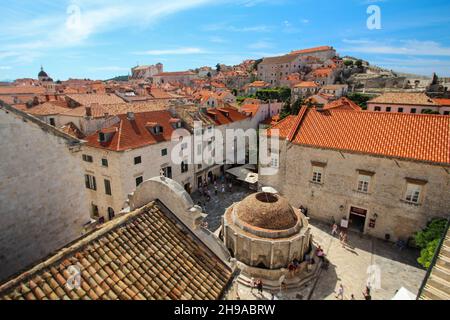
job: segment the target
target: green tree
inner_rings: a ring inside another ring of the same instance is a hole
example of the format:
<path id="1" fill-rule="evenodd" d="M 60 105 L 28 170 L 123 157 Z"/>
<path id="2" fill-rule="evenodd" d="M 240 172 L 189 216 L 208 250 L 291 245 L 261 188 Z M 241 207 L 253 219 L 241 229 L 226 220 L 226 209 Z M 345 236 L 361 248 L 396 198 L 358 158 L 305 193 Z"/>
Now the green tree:
<path id="1" fill-rule="evenodd" d="M 221 71 L 221 66 L 219 62 L 216 66 L 216 71 L 219 72 Z"/>
<path id="2" fill-rule="evenodd" d="M 355 65 L 359 68 L 361 68 L 363 65 L 363 61 L 361 60 L 357 60 L 355 63 Z"/>
<path id="3" fill-rule="evenodd" d="M 362 109 L 367 110 L 367 102 L 374 98 L 374 96 L 372 95 L 363 94 L 359 93 L 352 93 L 347 96 L 348 98 L 360 106 Z"/>
<path id="4" fill-rule="evenodd" d="M 354 65 L 354 64 L 353 60 L 345 60 L 344 63 L 345 66 L 349 67 Z"/>
<path id="5" fill-rule="evenodd" d="M 430 268 L 430 267 L 435 255 L 440 242 L 440 241 L 441 240 L 437 239 L 427 244 L 425 248 L 421 250 L 421 254 L 417 261 L 418 261 L 420 265 L 427 269 Z"/>
<path id="6" fill-rule="evenodd" d="M 429 268 L 433 259 L 440 241 L 446 230 L 447 223 L 447 219 L 433 219 L 427 226 L 423 231 L 419 232 L 415 235 L 415 241 L 418 247 L 422 249 L 421 254 L 417 261 L 425 268 Z"/>
<path id="7" fill-rule="evenodd" d="M 304 100 L 301 98 L 300 98 L 294 102 L 291 107 L 291 114 L 294 115 L 298 115 L 298 114 L 300 110 L 304 104 Z"/>
<path id="8" fill-rule="evenodd" d="M 289 101 L 287 101 L 283 107 L 280 113 L 280 120 L 281 120 L 291 115 L 291 105 Z"/>

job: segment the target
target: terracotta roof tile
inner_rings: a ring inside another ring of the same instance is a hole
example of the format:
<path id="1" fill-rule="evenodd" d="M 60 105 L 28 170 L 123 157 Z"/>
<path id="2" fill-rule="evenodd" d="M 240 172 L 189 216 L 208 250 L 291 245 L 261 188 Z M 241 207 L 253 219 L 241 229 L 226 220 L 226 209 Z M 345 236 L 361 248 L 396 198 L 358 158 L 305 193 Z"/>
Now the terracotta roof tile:
<path id="1" fill-rule="evenodd" d="M 223 291 L 232 277 L 232 271 L 187 229 L 181 226 L 163 210 L 160 204 L 153 203 L 145 208 L 109 223 L 101 229 L 29 271 L 10 281 L 0 287 L 0 300 L 40 300 L 49 299 L 54 300 L 69 299 L 73 300 L 90 299 L 115 300 L 120 299 L 129 300 L 181 299 L 210 300 L 219 299 Z M 66 285 L 70 275 L 68 268 L 73 265 L 79 266 L 81 277 L 80 288 L 71 289 Z M 174 246 L 180 249 L 173 250 Z"/>
<path id="2" fill-rule="evenodd" d="M 309 109 L 303 118 L 298 130 L 295 134 L 292 141 L 297 144 L 338 150 L 364 153 L 406 159 L 446 164 L 450 164 L 450 116 L 365 112 L 359 112 L 343 110 L 328 110 L 320 112 L 314 109 Z"/>
<path id="3" fill-rule="evenodd" d="M 397 92 L 399 93 L 386 93 L 369 101 L 368 103 L 390 104 L 413 105 L 438 106 L 435 102 L 424 93 L 403 93 Z"/>
<path id="4" fill-rule="evenodd" d="M 362 108 L 358 105 L 349 99 L 345 97 L 343 97 L 339 99 L 324 106 L 325 111 L 326 110 L 335 109 L 345 110 L 362 111 Z"/>
<path id="5" fill-rule="evenodd" d="M 109 105 L 125 103 L 123 102 L 125 101 L 118 96 L 114 94 L 71 94 L 67 95 L 67 97 L 72 100 L 83 106 L 88 106 L 92 104 Z"/>
<path id="6" fill-rule="evenodd" d="M 117 129 L 116 133 L 112 137 L 110 141 L 106 142 L 99 142 L 98 135 L 97 133 L 89 136 L 85 138 L 88 146 L 116 151 L 123 151 L 143 147 L 149 145 L 156 144 L 165 141 L 171 141 L 172 134 L 175 130 L 170 121 L 172 117 L 171 113 L 167 111 L 155 111 L 151 112 L 135 113 L 135 120 L 129 120 L 126 115 L 120 115 L 117 117 L 121 120 L 116 124 L 106 129 L 111 129 L 112 132 Z M 163 127 L 163 133 L 160 135 L 151 134 L 147 127 L 147 124 L 157 124 Z"/>

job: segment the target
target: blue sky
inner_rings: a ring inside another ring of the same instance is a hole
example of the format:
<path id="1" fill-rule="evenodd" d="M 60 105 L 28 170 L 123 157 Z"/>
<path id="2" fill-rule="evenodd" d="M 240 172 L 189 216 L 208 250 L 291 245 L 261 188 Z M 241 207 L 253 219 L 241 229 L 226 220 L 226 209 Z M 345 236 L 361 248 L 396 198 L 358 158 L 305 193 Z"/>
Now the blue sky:
<path id="1" fill-rule="evenodd" d="M 430 75 L 434 71 L 443 76 L 450 76 L 450 5 L 449 1 L 371 0 L 129 0 L 125 1 L 111 0 L 16 0 L 1 3 L 2 19 L 0 23 L 0 80 L 24 77 L 36 77 L 41 64 L 54 79 L 80 78 L 105 79 L 114 76 L 127 74 L 133 65 L 163 62 L 167 71 L 182 70 L 206 65 L 213 66 L 219 63 L 236 64 L 246 59 L 283 54 L 295 49 L 324 45 L 333 45 L 342 56 L 349 55 L 360 57 L 378 65 L 399 71 Z M 370 17 L 366 10 L 372 4 L 381 8 L 381 30 L 368 30 L 366 21 Z"/>

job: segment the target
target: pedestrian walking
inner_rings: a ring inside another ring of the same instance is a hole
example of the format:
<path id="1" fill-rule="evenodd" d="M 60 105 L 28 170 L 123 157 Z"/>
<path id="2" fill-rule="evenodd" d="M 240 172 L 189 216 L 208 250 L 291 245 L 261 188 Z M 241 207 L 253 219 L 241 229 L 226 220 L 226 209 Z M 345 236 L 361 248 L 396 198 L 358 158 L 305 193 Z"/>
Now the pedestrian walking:
<path id="1" fill-rule="evenodd" d="M 218 196 L 218 190 L 219 192 L 218 188 L 217 183 L 214 187 L 215 192 L 215 196 Z"/>
<path id="2" fill-rule="evenodd" d="M 335 222 L 332 227 L 332 231 L 331 234 L 333 237 L 338 235 L 338 226 Z"/>
<path id="3" fill-rule="evenodd" d="M 344 248 L 347 244 L 348 237 L 347 232 L 344 232 L 342 240 L 342 245 Z"/>
<path id="4" fill-rule="evenodd" d="M 257 286 L 258 290 L 258 292 L 261 296 L 263 293 L 263 284 L 262 280 L 258 280 Z"/>
<path id="5" fill-rule="evenodd" d="M 251 283 L 250 281 L 251 288 L 251 292 L 253 295 L 253 291 L 256 286 L 256 282 L 254 278 L 251 278 Z"/>
<path id="6" fill-rule="evenodd" d="M 342 284 L 339 287 L 338 292 L 336 298 L 337 299 L 344 300 L 344 288 Z"/>
<path id="7" fill-rule="evenodd" d="M 221 190 L 224 195 L 226 193 L 226 189 L 225 184 L 222 184 L 222 190 Z"/>

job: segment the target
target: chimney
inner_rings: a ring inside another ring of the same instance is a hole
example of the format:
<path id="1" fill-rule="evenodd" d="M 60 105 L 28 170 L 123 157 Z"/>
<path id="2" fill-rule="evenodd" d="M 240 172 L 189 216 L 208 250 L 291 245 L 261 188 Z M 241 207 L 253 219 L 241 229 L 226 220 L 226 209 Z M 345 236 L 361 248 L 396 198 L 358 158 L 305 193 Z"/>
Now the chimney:
<path id="1" fill-rule="evenodd" d="M 130 121 L 134 121 L 135 119 L 135 114 L 132 112 L 128 112 L 127 115 L 127 119 Z"/>

